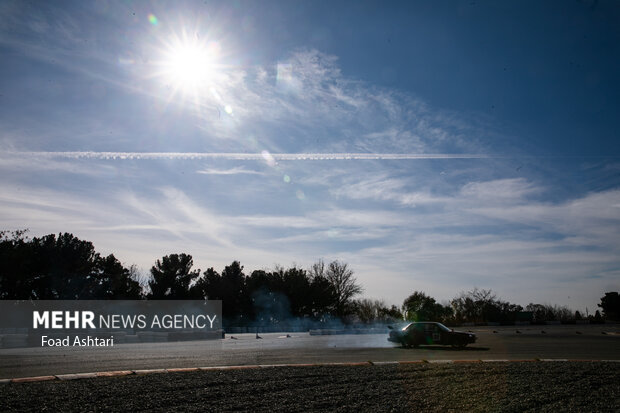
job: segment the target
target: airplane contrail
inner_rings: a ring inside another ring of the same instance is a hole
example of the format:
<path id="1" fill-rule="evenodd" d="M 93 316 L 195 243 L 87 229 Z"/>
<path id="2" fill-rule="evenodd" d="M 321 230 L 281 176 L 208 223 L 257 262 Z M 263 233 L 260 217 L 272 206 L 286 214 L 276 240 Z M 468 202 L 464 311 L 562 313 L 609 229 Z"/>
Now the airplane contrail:
<path id="1" fill-rule="evenodd" d="M 394 153 L 270 153 L 266 151 L 259 153 L 231 153 L 209 152 L 106 152 L 84 151 L 66 151 L 62 152 L 46 151 L 11 151 L 4 154 L 17 156 L 55 158 L 82 159 L 99 159 L 103 160 L 116 159 L 145 160 L 174 159 L 189 160 L 198 159 L 255 160 L 274 160 L 278 161 L 313 160 L 407 160 L 430 159 L 479 159 L 490 158 L 490 156 L 483 154 L 434 154 L 406 153 L 402 154 Z"/>

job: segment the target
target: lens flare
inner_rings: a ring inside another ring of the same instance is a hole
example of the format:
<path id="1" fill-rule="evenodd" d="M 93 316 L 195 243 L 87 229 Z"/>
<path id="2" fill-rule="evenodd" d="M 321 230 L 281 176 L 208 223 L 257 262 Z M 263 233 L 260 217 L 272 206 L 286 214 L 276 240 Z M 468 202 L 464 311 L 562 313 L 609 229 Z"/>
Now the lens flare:
<path id="1" fill-rule="evenodd" d="M 158 21 L 157 17 L 153 14 L 149 14 L 148 17 L 149 22 L 153 25 L 158 25 Z"/>
<path id="2" fill-rule="evenodd" d="M 222 99 L 221 97 L 215 88 L 211 87 L 210 90 L 210 91 L 213 96 L 217 101 L 221 101 Z"/>
<path id="3" fill-rule="evenodd" d="M 264 149 L 261 153 L 261 155 L 266 162 L 270 167 L 272 167 L 276 166 L 276 162 L 272 155 L 267 151 L 265 150 Z"/>

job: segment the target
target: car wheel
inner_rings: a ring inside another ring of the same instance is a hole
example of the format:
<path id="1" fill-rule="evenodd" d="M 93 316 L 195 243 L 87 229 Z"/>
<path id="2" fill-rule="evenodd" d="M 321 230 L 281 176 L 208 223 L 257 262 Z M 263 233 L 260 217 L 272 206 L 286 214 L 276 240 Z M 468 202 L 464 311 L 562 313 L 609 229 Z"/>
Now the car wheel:
<path id="1" fill-rule="evenodd" d="M 460 341 L 456 341 L 451 344 L 452 347 L 455 348 L 461 349 L 465 347 L 467 344 L 466 342 L 462 341 L 458 340 Z"/>

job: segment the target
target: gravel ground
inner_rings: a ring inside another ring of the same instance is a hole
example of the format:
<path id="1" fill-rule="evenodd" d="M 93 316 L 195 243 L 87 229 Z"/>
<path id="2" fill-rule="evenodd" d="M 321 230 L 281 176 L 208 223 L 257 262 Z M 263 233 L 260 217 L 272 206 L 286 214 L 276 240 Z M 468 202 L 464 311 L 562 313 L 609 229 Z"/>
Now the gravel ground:
<path id="1" fill-rule="evenodd" d="M 281 367 L 255 369 L 153 374 L 149 375 L 31 383 L 16 383 L 0 385 L 0 411 L 179 411 L 388 411 L 432 411 L 573 412 L 620 411 L 620 376 L 618 363 L 592 362 L 520 362 L 516 363 L 486 363 L 443 365 L 432 364 L 353 366 Z"/>

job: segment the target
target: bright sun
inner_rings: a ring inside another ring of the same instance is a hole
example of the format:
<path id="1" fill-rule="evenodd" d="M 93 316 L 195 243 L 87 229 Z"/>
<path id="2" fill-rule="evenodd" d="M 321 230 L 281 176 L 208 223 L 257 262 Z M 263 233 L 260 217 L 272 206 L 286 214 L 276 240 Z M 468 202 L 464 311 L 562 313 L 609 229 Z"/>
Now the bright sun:
<path id="1" fill-rule="evenodd" d="M 165 51 L 161 65 L 162 74 L 172 85 L 176 90 L 180 90 L 186 93 L 193 92 L 207 85 L 214 75 L 214 71 L 215 61 L 218 50 L 216 43 L 205 44 L 195 40 L 184 38 L 177 40 L 169 45 Z"/>

